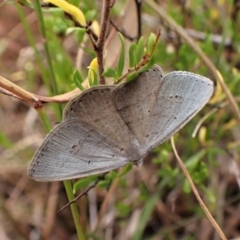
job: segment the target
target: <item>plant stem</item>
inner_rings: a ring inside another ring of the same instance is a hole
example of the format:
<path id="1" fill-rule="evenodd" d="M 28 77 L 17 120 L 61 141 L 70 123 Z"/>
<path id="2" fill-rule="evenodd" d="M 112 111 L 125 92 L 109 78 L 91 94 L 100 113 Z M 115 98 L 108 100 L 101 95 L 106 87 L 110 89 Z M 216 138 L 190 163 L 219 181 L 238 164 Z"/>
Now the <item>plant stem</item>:
<path id="1" fill-rule="evenodd" d="M 38 50 L 36 46 L 36 43 L 32 34 L 29 24 L 23 11 L 23 9 L 21 5 L 20 4 L 16 4 L 16 6 L 19 16 L 24 27 L 24 29 L 26 33 L 28 40 L 32 48 L 33 48 L 37 63 L 39 67 L 42 74 L 43 80 L 45 85 L 49 87 L 50 86 L 49 84 L 47 71 L 45 69 L 42 63 L 41 57 Z"/>
<path id="2" fill-rule="evenodd" d="M 86 238 L 82 228 L 81 224 L 77 207 L 76 203 L 74 203 L 70 205 L 71 210 L 77 232 L 78 238 L 80 240 L 85 240 Z M 74 197 L 72 189 L 72 185 L 70 181 L 71 180 L 66 180 L 65 179 L 64 184 L 68 198 L 69 202 L 70 201 L 75 198 Z"/>
<path id="3" fill-rule="evenodd" d="M 56 80 L 52 63 L 50 56 L 50 53 L 48 45 L 46 32 L 43 17 L 41 6 L 39 0 L 35 0 L 37 1 L 33 1 L 38 19 L 40 30 L 44 39 L 44 46 L 47 60 L 49 68 L 52 81 L 52 84 L 51 89 L 54 95 L 58 95 L 59 94 L 58 87 Z M 79 215 L 76 203 L 71 204 L 71 210 L 77 234 L 79 240 L 85 240 L 86 238 L 82 229 L 79 217 Z M 43 108 L 39 108 L 38 111 L 46 129 L 49 132 L 51 128 L 47 117 L 44 111 L 43 112 Z M 68 179 L 64 183 L 65 188 L 69 201 L 71 201 L 74 197 L 71 183 Z M 59 106 L 57 113 L 58 119 L 62 118 L 61 117 L 62 111 L 61 105 L 57 105 Z"/>
<path id="4" fill-rule="evenodd" d="M 47 38 L 44 21 L 40 2 L 39 0 L 35 0 L 37 1 L 33 1 L 38 19 L 38 24 L 42 35 L 44 40 L 43 43 L 47 61 L 49 68 L 51 78 L 52 82 L 51 90 L 54 95 L 58 95 L 59 93 L 57 84 L 56 80 L 52 63 L 50 55 L 50 53 Z M 62 109 L 61 105 L 58 105 L 58 113 L 57 111 L 58 118 L 61 118 Z"/>
<path id="5" fill-rule="evenodd" d="M 103 54 L 106 36 L 108 28 L 109 22 L 109 17 L 111 6 L 111 0 L 105 0 L 104 2 L 103 0 L 102 13 L 101 19 L 100 34 L 98 40 L 94 49 L 97 55 L 98 67 L 99 73 L 99 80 L 100 84 L 105 84 L 105 79 L 103 75 L 104 70 L 103 63 Z"/>
<path id="6" fill-rule="evenodd" d="M 79 240 L 84 240 L 86 239 L 82 228 L 81 225 L 77 207 L 76 203 L 72 203 L 70 207 L 71 207 L 72 214 L 76 229 L 78 237 Z M 51 126 L 47 116 L 44 110 L 44 108 L 39 108 L 37 110 L 42 121 L 47 132 L 50 132 L 51 128 Z M 64 186 L 68 197 L 69 202 L 70 201 L 74 199 L 74 197 L 71 183 L 69 180 L 65 180 L 64 182 Z"/>

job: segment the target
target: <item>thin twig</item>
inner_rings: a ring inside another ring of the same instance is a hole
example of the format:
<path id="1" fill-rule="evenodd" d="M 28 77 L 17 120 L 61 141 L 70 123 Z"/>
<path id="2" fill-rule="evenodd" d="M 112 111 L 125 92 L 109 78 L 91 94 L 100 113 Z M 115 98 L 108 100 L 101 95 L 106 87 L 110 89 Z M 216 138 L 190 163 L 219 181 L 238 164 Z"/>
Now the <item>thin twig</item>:
<path id="1" fill-rule="evenodd" d="M 196 135 L 199 129 L 205 120 L 220 109 L 226 107 L 229 103 L 229 101 L 225 101 L 219 104 L 219 105 L 215 107 L 211 110 L 205 115 L 200 119 L 195 128 L 192 134 L 192 136 L 193 138 L 197 136 Z M 240 98 L 239 97 L 235 97 L 235 101 L 238 102 L 240 101 Z"/>
<path id="2" fill-rule="evenodd" d="M 135 2 L 137 13 L 138 29 L 138 34 L 137 39 L 139 40 L 142 35 L 142 25 L 141 16 L 141 12 L 142 0 L 135 0 Z"/>
<path id="3" fill-rule="evenodd" d="M 119 28 L 110 18 L 110 21 L 111 25 L 127 39 L 131 41 L 139 40 L 142 34 L 142 28 L 141 30 L 142 25 L 141 20 L 141 11 L 142 1 L 140 0 L 135 0 L 136 9 L 137 13 L 137 18 L 138 32 L 136 37 L 133 37 L 127 34 L 124 30 Z"/>
<path id="4" fill-rule="evenodd" d="M 52 61 L 50 54 L 50 50 L 46 32 L 45 25 L 43 18 L 42 9 L 40 3 L 40 1 L 33 1 L 38 21 L 38 25 L 42 36 L 43 38 L 43 43 L 44 49 L 46 56 L 47 64 L 49 69 L 50 77 L 50 85 L 49 85 L 51 92 L 55 95 L 57 95 L 59 92 L 55 74 Z M 61 110 L 61 106 L 59 106 L 60 112 Z"/>
<path id="5" fill-rule="evenodd" d="M 222 231 L 215 220 L 214 219 L 209 211 L 202 200 L 191 178 L 191 177 L 188 172 L 184 164 L 179 156 L 175 146 L 174 139 L 175 138 L 171 137 L 171 143 L 175 156 L 176 157 L 181 168 L 184 174 L 187 179 L 188 180 L 193 192 L 199 203 L 201 207 L 205 213 L 212 225 L 218 233 L 223 240 L 227 240 L 227 239 Z"/>
<path id="6" fill-rule="evenodd" d="M 156 36 L 156 40 L 153 46 L 152 51 L 149 55 L 148 53 L 143 56 L 141 62 L 136 66 L 132 68 L 129 68 L 127 72 L 120 77 L 120 78 L 115 81 L 115 84 L 120 82 L 124 79 L 130 74 L 137 71 L 142 67 L 146 65 L 149 61 L 151 57 L 154 52 L 158 42 L 161 34 L 160 30 L 159 30 Z"/>
<path id="7" fill-rule="evenodd" d="M 71 91 L 64 94 L 56 95 L 51 97 L 41 96 L 30 92 L 23 89 L 17 85 L 6 79 L 0 76 L 0 93 L 7 95 L 26 102 L 31 105 L 31 106 L 36 108 L 46 103 L 65 103 L 69 101 L 72 98 L 77 95 L 81 92 L 80 89 L 77 88 Z M 83 86 L 87 88 L 87 81 L 84 81 Z"/>
<path id="8" fill-rule="evenodd" d="M 109 17 L 111 6 L 112 8 L 111 1 L 112 0 L 105 0 L 103 4 L 102 12 L 102 16 L 100 28 L 100 33 L 99 38 L 96 44 L 98 48 L 102 48 L 104 46 L 105 40 L 107 33 L 109 21 Z"/>
<path id="9" fill-rule="evenodd" d="M 219 110 L 219 109 L 224 107 L 230 103 L 227 101 L 224 102 L 219 105 L 220 106 L 215 107 L 212 109 L 198 121 L 198 123 L 195 128 L 192 134 L 192 136 L 193 138 L 197 136 L 196 135 L 201 126 L 206 119 Z"/>
<path id="10" fill-rule="evenodd" d="M 93 188 L 102 180 L 103 180 L 105 176 L 108 173 L 105 173 L 103 174 L 97 177 L 99 178 L 86 189 L 80 194 L 70 201 L 60 209 L 57 211 L 59 212 L 63 210 L 69 206 L 74 203 L 80 198 L 85 195 Z"/>
<path id="11" fill-rule="evenodd" d="M 100 33 L 95 49 L 94 49 L 97 55 L 98 68 L 99 72 L 98 71 L 100 85 L 101 84 L 105 84 L 105 79 L 103 75 L 104 70 L 103 63 L 103 54 L 105 42 L 106 37 L 109 23 L 109 20 L 110 10 L 112 6 L 112 1 L 110 0 L 105 0 L 103 3 L 102 11 L 102 15 L 100 29 Z"/>
<path id="12" fill-rule="evenodd" d="M 202 125 L 205 120 L 209 117 L 216 112 L 218 112 L 216 111 L 220 108 L 214 108 L 210 111 L 200 119 L 193 132 L 192 135 L 193 138 L 197 136 L 196 135 L 198 131 Z"/>
<path id="13" fill-rule="evenodd" d="M 139 39 L 137 35 L 137 37 L 133 37 L 129 35 L 123 30 L 121 30 L 121 29 L 116 26 L 118 25 L 114 25 L 116 24 L 110 19 L 110 21 L 111 25 L 115 28 L 117 32 L 119 32 L 127 39 L 131 41 L 134 41 Z"/>
<path id="14" fill-rule="evenodd" d="M 0 93 L 4 94 L 11 97 L 21 100 L 23 100 L 23 99 L 16 95 L 11 92 L 8 91 L 3 88 L 0 87 Z"/>
<path id="15" fill-rule="evenodd" d="M 10 94 L 8 95 L 12 94 L 12 97 L 14 97 L 22 99 L 28 103 L 33 106 L 36 106 L 37 104 L 41 104 L 41 103 L 38 98 L 34 96 L 34 95 L 18 86 L 15 84 L 4 78 L 0 76 L 0 88 L 4 89 L 5 91 L 5 95 L 8 91 Z"/>

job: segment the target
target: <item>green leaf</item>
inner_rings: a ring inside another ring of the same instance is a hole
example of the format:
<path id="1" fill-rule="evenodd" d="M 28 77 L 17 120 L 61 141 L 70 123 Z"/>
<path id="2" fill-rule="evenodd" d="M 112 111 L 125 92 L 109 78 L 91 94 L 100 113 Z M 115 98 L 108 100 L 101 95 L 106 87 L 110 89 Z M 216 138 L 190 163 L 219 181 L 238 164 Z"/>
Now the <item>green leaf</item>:
<path id="1" fill-rule="evenodd" d="M 136 79 L 139 74 L 138 72 L 134 72 L 130 74 L 129 74 L 126 79 L 126 82 L 129 82 L 135 79 Z"/>
<path id="2" fill-rule="evenodd" d="M 132 207 L 128 205 L 123 202 L 119 201 L 121 202 L 119 202 L 116 204 L 116 208 L 118 212 L 118 217 L 122 218 L 126 218 L 131 212 L 132 211 Z"/>
<path id="3" fill-rule="evenodd" d="M 189 171 L 193 171 L 196 166 L 204 155 L 206 154 L 206 150 L 204 149 L 202 149 L 202 150 L 198 152 L 195 154 L 185 162 L 185 165 L 188 170 Z"/>
<path id="4" fill-rule="evenodd" d="M 103 188 L 105 189 L 109 187 L 109 186 L 112 181 L 108 179 L 106 179 L 102 180 L 102 181 L 98 183 L 98 187 Z"/>
<path id="5" fill-rule="evenodd" d="M 135 57 L 137 44 L 134 42 L 132 43 L 131 44 L 129 48 L 129 67 L 131 68 L 135 67 L 136 64 L 135 59 L 136 61 Z"/>
<path id="6" fill-rule="evenodd" d="M 86 20 L 91 21 L 89 20 L 94 20 L 95 19 L 97 15 L 97 11 L 94 9 L 90 9 L 92 10 L 88 10 L 84 15 Z"/>
<path id="7" fill-rule="evenodd" d="M 75 33 L 80 32 L 81 32 L 85 33 L 85 29 L 82 29 L 78 27 L 68 27 L 66 30 L 65 34 L 68 36 L 69 35 L 73 33 L 73 32 L 77 32 Z"/>
<path id="8" fill-rule="evenodd" d="M 187 179 L 184 179 L 183 188 L 183 190 L 184 192 L 189 194 L 191 191 L 191 187 Z"/>
<path id="9" fill-rule="evenodd" d="M 141 37 L 138 42 L 136 49 L 136 65 L 140 63 L 144 52 L 144 39 L 145 38 Z"/>
<path id="10" fill-rule="evenodd" d="M 73 72 L 73 73 L 72 77 L 74 82 L 78 88 L 82 91 L 84 90 L 84 89 L 83 85 L 82 87 L 83 79 L 81 75 L 77 69 L 76 68 Z"/>
<path id="11" fill-rule="evenodd" d="M 94 69 L 90 67 L 89 68 L 88 77 L 89 85 L 90 87 L 95 86 L 99 85 L 98 84 L 98 76 L 95 70 L 96 69 Z M 93 78 L 92 76 L 91 72 L 92 74 L 93 72 Z"/>
<path id="12" fill-rule="evenodd" d="M 79 28 L 78 31 L 75 32 L 77 41 L 78 44 L 82 43 L 84 36 L 86 32 L 86 30 L 84 29 Z"/>
<path id="13" fill-rule="evenodd" d="M 151 33 L 148 39 L 147 48 L 148 55 L 149 54 L 151 54 L 153 50 L 153 47 L 156 41 L 156 35 L 153 33 Z"/>
<path id="14" fill-rule="evenodd" d="M 120 78 L 122 75 L 124 67 L 125 57 L 125 51 L 124 38 L 121 33 L 118 33 L 121 43 L 121 50 L 119 59 L 117 69 L 117 78 Z"/>
<path id="15" fill-rule="evenodd" d="M 94 86 L 97 86 L 99 84 L 98 77 L 98 73 L 97 75 L 96 71 L 94 71 L 94 81 L 93 82 Z"/>
<path id="16" fill-rule="evenodd" d="M 103 76 L 106 77 L 117 79 L 117 75 L 115 70 L 112 68 L 108 68 L 104 71 Z"/>
<path id="17" fill-rule="evenodd" d="M 212 203 L 216 203 L 216 198 L 213 193 L 213 191 L 207 188 L 203 185 L 201 185 L 201 188 L 207 196 L 208 200 Z"/>
<path id="18" fill-rule="evenodd" d="M 150 58 L 148 63 L 142 67 L 139 71 L 139 73 L 146 72 L 148 70 L 156 63 L 155 56 L 154 55 L 150 57 L 152 58 Z"/>
<path id="19" fill-rule="evenodd" d="M 196 183 L 200 183 L 204 181 L 205 181 L 205 180 L 209 175 L 208 169 L 205 163 L 206 162 L 200 161 L 198 165 L 198 167 L 196 170 L 194 169 L 192 174 L 191 172 L 192 177 Z"/>
<path id="20" fill-rule="evenodd" d="M 98 178 L 98 176 L 96 175 L 92 176 L 90 176 L 86 178 L 81 179 L 76 182 L 73 187 L 73 191 L 74 195 L 79 189 L 82 189 L 88 186 L 92 183 L 96 181 Z"/>
<path id="21" fill-rule="evenodd" d="M 115 171 L 112 171 L 108 172 L 108 173 L 105 177 L 106 180 L 112 180 L 116 178 L 117 176 L 117 172 Z"/>

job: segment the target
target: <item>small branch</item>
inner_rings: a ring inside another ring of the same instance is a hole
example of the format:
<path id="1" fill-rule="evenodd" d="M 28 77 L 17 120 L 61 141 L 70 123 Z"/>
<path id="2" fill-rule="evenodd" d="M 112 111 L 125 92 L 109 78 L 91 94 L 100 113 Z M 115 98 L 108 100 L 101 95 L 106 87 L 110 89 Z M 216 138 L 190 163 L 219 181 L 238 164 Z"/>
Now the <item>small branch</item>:
<path id="1" fill-rule="evenodd" d="M 46 103 L 65 103 L 72 99 L 75 96 L 81 93 L 81 91 L 79 88 L 75 88 L 75 89 L 69 92 L 63 94 L 57 95 L 51 97 L 41 96 L 30 92 L 25 90 L 8 80 L 0 76 L 0 93 L 7 95 L 26 102 L 32 107 L 38 108 L 39 107 Z M 84 81 L 83 86 L 87 88 L 87 81 Z"/>
<path id="2" fill-rule="evenodd" d="M 142 67 L 146 65 L 149 61 L 154 52 L 157 45 L 157 43 L 159 40 L 161 34 L 160 30 L 159 30 L 156 36 L 156 40 L 153 46 L 152 51 L 149 55 L 148 53 L 143 56 L 141 62 L 136 66 L 127 70 L 129 71 L 123 75 L 118 79 L 115 82 L 115 84 L 119 83 L 121 81 L 127 77 L 127 76 L 133 72 L 137 71 L 138 70 Z"/>
<path id="3" fill-rule="evenodd" d="M 226 107 L 229 103 L 230 105 L 229 101 L 225 101 L 219 104 L 208 112 L 208 113 L 201 118 L 197 124 L 192 134 L 193 139 L 196 135 L 198 131 L 206 119 L 212 115 L 220 109 Z M 236 97 L 234 98 L 236 102 L 239 102 L 240 100 L 240 98 L 238 97 Z"/>
<path id="4" fill-rule="evenodd" d="M 103 75 L 104 69 L 103 64 L 104 48 L 109 22 L 109 18 L 110 10 L 114 3 L 114 1 L 109 0 L 105 0 L 103 4 L 102 11 L 102 16 L 100 30 L 100 34 L 97 40 L 96 36 L 89 26 L 91 26 L 91 22 L 87 23 L 86 26 L 80 26 L 78 22 L 73 17 L 71 14 L 65 12 L 65 16 L 66 14 L 75 24 L 75 26 L 81 27 L 85 28 L 87 33 L 89 36 L 90 40 L 92 43 L 94 50 L 96 53 L 97 60 L 98 64 L 98 69 L 99 83 L 101 84 L 105 84 L 105 79 Z"/>
<path id="5" fill-rule="evenodd" d="M 106 36 L 108 28 L 109 21 L 109 17 L 111 6 L 112 8 L 111 1 L 112 0 L 105 0 L 103 4 L 102 15 L 101 23 L 100 28 L 100 33 L 99 38 L 96 45 L 97 45 L 98 48 L 100 48 L 104 46 Z"/>
<path id="6" fill-rule="evenodd" d="M 23 99 L 16 95 L 0 87 L 0 93 L 4 94 L 11 97 L 15 98 L 19 100 L 23 100 Z"/>
<path id="7" fill-rule="evenodd" d="M 201 207 L 205 213 L 207 217 L 211 223 L 212 225 L 218 233 L 223 240 L 227 240 L 227 239 L 222 231 L 215 220 L 214 219 L 204 203 L 201 198 L 191 178 L 191 177 L 188 172 L 187 169 L 179 156 L 175 146 L 174 139 L 175 138 L 171 137 L 171 143 L 175 156 L 176 157 L 181 168 L 191 187 L 193 192 Z"/>
<path id="8" fill-rule="evenodd" d="M 195 128 L 192 134 L 193 139 L 195 136 L 196 138 L 196 135 L 198 131 L 202 125 L 205 120 L 219 110 L 219 108 L 226 106 L 228 103 L 229 102 L 224 102 L 221 106 L 217 107 L 214 108 L 201 118 Z"/>
<path id="9" fill-rule="evenodd" d="M 104 70 L 103 63 L 103 49 L 95 49 L 96 55 L 97 55 L 98 69 L 99 83 L 101 84 L 105 84 L 105 79 L 103 75 Z"/>
<path id="10" fill-rule="evenodd" d="M 137 39 L 139 40 L 142 35 L 142 28 L 141 15 L 141 11 L 142 1 L 140 0 L 135 0 L 136 7 L 137 11 L 137 15 L 138 27 L 138 34 Z"/>
<path id="11" fill-rule="evenodd" d="M 69 92 L 63 94 L 57 95 L 50 97 L 42 96 L 34 94 L 34 96 L 36 96 L 43 104 L 48 103 L 65 103 L 72 99 L 75 96 L 80 94 L 81 92 L 82 91 L 78 88 L 75 88 L 75 89 Z"/>
<path id="12" fill-rule="evenodd" d="M 115 28 L 117 32 L 119 32 L 127 39 L 131 41 L 134 41 L 139 39 L 138 35 L 137 37 L 132 37 L 127 34 L 124 30 L 120 30 L 111 19 L 110 21 L 111 25 Z"/>
<path id="13" fill-rule="evenodd" d="M 50 89 L 54 95 L 58 94 L 59 90 L 58 91 L 58 86 L 56 80 L 55 74 L 53 68 L 52 60 L 50 54 L 49 46 L 46 32 L 45 25 L 43 18 L 42 10 L 41 6 L 40 1 L 33 1 L 38 20 L 38 25 L 42 36 L 44 40 L 43 41 L 44 51 L 45 51 L 47 63 L 49 68 L 50 78 L 51 86 L 50 84 Z"/>
<path id="14" fill-rule="evenodd" d="M 103 54 L 105 42 L 106 37 L 109 23 L 109 18 L 110 10 L 112 6 L 112 1 L 110 0 L 105 0 L 103 4 L 102 12 L 102 16 L 100 28 L 100 34 L 94 50 L 96 51 L 98 64 L 99 76 L 99 80 L 100 84 L 105 84 L 105 79 L 103 76 L 104 69 L 103 64 Z"/>
<path id="15" fill-rule="evenodd" d="M 3 93 L 19 99 L 21 99 L 30 104 L 31 106 L 38 107 L 41 105 L 41 101 L 35 96 L 29 92 L 16 85 L 8 80 L 0 76 L 0 88 L 2 88 L 1 92 L 3 92 Z"/>
<path id="16" fill-rule="evenodd" d="M 108 173 L 106 173 L 102 174 L 102 175 L 98 177 L 98 179 L 85 190 L 80 194 L 70 201 L 60 209 L 57 211 L 59 212 L 63 210 L 69 206 L 74 203 L 80 198 L 85 195 L 93 188 L 102 180 L 103 180 L 105 176 Z"/>

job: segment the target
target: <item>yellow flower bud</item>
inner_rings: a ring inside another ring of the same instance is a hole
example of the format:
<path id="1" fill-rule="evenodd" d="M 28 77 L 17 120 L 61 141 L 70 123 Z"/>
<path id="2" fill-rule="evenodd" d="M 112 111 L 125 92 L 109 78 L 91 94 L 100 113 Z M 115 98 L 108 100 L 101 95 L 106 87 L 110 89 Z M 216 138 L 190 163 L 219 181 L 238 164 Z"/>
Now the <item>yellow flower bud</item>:
<path id="1" fill-rule="evenodd" d="M 98 65 L 97 58 L 94 58 L 91 62 L 89 67 L 87 68 L 89 69 L 88 74 L 88 78 L 91 82 L 94 78 L 94 70 L 97 74 L 98 72 Z"/>
<path id="2" fill-rule="evenodd" d="M 67 2 L 63 0 L 44 0 L 44 2 L 52 3 L 54 5 L 60 8 L 75 18 L 80 25 L 84 27 L 86 26 L 86 22 L 85 17 L 82 11 L 78 8 L 73 5 L 72 5 Z"/>
<path id="3" fill-rule="evenodd" d="M 95 20 L 94 20 L 91 25 L 91 29 L 97 37 L 98 35 L 99 37 L 100 32 L 100 28 L 99 23 Z"/>

